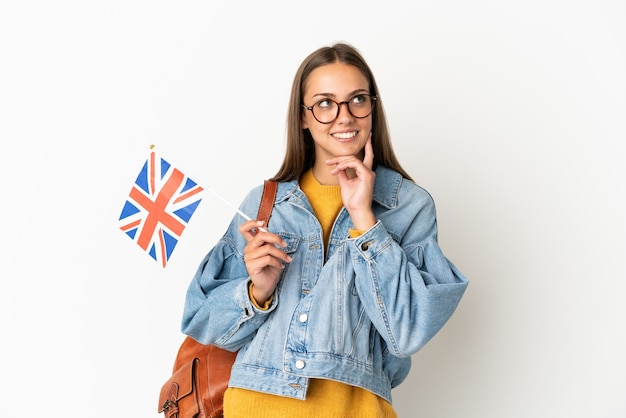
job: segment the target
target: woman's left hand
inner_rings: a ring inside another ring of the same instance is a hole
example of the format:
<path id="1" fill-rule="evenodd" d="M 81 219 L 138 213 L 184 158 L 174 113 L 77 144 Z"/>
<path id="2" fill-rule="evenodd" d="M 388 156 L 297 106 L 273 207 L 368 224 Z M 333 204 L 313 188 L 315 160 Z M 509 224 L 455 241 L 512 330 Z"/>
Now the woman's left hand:
<path id="1" fill-rule="evenodd" d="M 375 176 L 375 172 L 372 170 L 373 162 L 373 149 L 371 143 L 371 133 L 364 147 L 364 157 L 362 161 L 355 155 L 336 157 L 325 161 L 327 165 L 334 166 L 330 174 L 337 175 L 341 189 L 341 194 L 343 203 L 351 218 L 355 229 L 366 231 L 377 222 L 371 208 Z"/>

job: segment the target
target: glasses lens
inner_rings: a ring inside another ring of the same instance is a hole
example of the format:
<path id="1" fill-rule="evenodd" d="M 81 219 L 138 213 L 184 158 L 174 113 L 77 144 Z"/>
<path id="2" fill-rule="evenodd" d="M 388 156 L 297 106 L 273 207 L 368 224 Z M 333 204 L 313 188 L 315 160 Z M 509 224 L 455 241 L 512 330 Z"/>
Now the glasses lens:
<path id="1" fill-rule="evenodd" d="M 351 115 L 357 118 L 364 118 L 370 115 L 373 110 L 373 99 L 367 93 L 362 95 L 358 95 L 345 102 L 340 104 L 332 100 L 328 99 L 323 100 L 313 105 L 312 110 L 314 116 L 320 123 L 331 123 L 339 116 L 339 106 L 344 103 L 348 106 L 349 111 Z"/>
<path id="2" fill-rule="evenodd" d="M 314 116 L 319 122 L 324 123 L 329 123 L 333 121 L 337 117 L 338 113 L 338 105 L 336 102 L 326 99 L 328 100 L 323 100 L 315 104 L 312 109 Z"/>
<path id="3" fill-rule="evenodd" d="M 368 95 L 357 95 L 351 99 L 348 103 L 349 108 L 350 112 L 354 117 L 359 118 L 363 118 L 368 116 L 371 114 L 373 109 L 371 97 Z"/>

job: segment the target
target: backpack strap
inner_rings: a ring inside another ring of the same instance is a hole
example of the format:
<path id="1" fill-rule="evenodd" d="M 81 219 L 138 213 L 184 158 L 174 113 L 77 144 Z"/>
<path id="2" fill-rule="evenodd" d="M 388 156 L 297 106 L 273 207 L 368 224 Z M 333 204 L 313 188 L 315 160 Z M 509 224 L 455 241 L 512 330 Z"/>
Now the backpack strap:
<path id="1" fill-rule="evenodd" d="M 264 180 L 264 188 L 258 212 L 257 219 L 265 221 L 265 225 L 267 225 L 271 216 L 277 191 L 278 184 L 276 181 Z"/>

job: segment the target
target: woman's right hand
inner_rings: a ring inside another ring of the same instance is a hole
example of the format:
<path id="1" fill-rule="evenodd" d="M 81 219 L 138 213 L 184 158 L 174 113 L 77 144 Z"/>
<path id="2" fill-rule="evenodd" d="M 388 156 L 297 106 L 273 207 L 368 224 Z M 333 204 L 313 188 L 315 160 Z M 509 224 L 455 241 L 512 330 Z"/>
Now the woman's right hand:
<path id="1" fill-rule="evenodd" d="M 280 236 L 262 229 L 264 222 L 262 221 L 251 220 L 244 223 L 240 226 L 239 230 L 246 240 L 247 243 L 244 249 L 244 260 L 249 275 L 253 283 L 252 290 L 252 296 L 258 305 L 263 305 L 271 296 L 274 292 L 285 264 L 290 262 L 291 258 L 282 250 L 287 244 Z"/>

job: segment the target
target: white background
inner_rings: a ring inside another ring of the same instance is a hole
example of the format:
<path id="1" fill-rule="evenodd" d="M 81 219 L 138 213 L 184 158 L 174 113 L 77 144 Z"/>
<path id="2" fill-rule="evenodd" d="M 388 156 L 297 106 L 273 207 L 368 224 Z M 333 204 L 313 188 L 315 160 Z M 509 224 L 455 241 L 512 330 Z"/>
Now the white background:
<path id="1" fill-rule="evenodd" d="M 249 190 L 277 171 L 284 149 L 285 117 L 292 78 L 301 60 L 315 48 L 344 40 L 359 48 L 375 72 L 401 164 L 436 198 L 441 244 L 448 257 L 472 280 L 456 314 L 438 335 L 417 355 L 409 379 L 393 393 L 399 417 L 439 418 L 626 417 L 626 227 L 625 223 L 626 5 L 622 0 L 438 1 L 237 1 L 0 1 L 0 112 L 2 216 L 0 312 L 2 416 L 157 417 L 157 399 L 183 337 L 179 328 L 185 290 L 202 256 L 224 232 L 233 210 L 207 195 L 192 219 L 166 268 L 161 268 L 118 229 L 117 219 L 130 188 L 153 143 L 170 162 L 237 205 Z"/>

